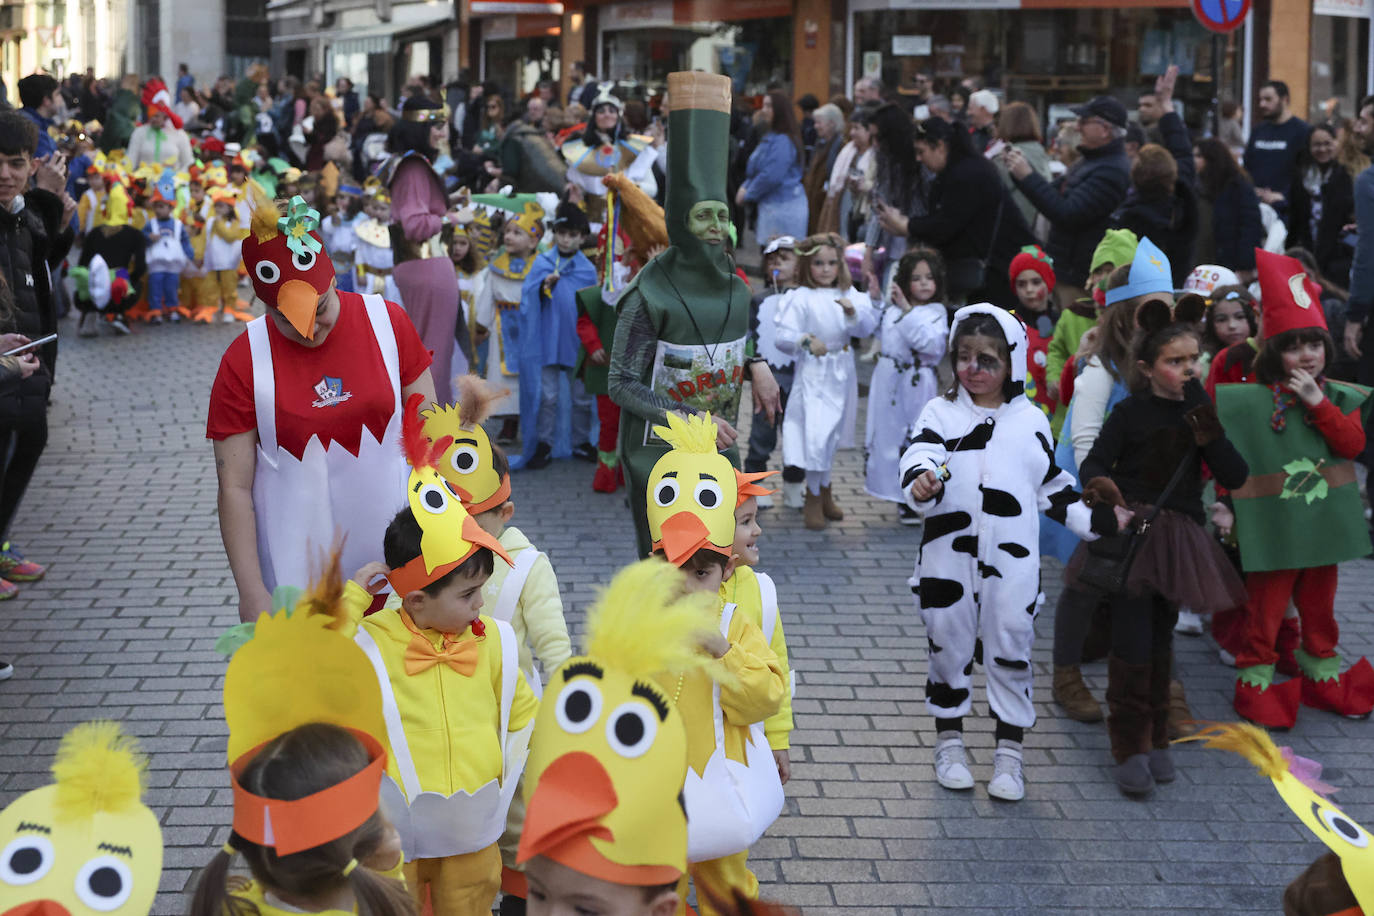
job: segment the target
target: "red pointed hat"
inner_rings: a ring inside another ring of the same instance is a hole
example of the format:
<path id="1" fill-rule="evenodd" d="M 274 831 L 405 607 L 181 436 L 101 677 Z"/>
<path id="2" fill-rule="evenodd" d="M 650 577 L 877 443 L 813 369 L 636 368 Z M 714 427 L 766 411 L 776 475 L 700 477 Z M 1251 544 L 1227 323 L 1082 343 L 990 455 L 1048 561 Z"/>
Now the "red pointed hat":
<path id="1" fill-rule="evenodd" d="M 1263 313 L 1263 338 L 1268 339 L 1287 331 L 1306 328 L 1328 328 L 1321 300 L 1321 287 L 1309 278 L 1301 262 L 1295 258 L 1257 249 L 1255 253 Z"/>

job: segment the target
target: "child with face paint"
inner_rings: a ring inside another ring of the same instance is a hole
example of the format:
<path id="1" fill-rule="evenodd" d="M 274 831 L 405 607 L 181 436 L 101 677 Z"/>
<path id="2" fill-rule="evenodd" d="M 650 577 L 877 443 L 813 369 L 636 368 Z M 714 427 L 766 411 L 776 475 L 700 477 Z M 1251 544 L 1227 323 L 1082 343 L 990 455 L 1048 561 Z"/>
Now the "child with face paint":
<path id="1" fill-rule="evenodd" d="M 1087 506 L 1074 488 L 1072 477 L 1053 461 L 1048 417 L 1024 396 L 1027 344 L 1024 328 L 1012 314 L 984 302 L 958 310 L 948 346 L 957 382 L 945 395 L 928 402 L 912 430 L 913 442 L 899 461 L 900 480 L 909 508 L 925 516 L 922 548 L 911 583 L 930 642 L 926 708 L 936 718 L 936 777 L 944 788 L 962 790 L 974 787 L 962 740 L 963 718 L 972 710 L 972 671 L 977 644 L 981 641 L 989 705 L 996 722 L 997 747 L 989 795 L 1011 802 L 1023 798 L 1022 739 L 1035 720 L 1031 660 L 1034 621 L 1040 603 L 1039 510 L 1087 539 L 1116 532 L 1126 516 L 1105 505 Z"/>
<path id="2" fill-rule="evenodd" d="M 830 475 L 836 449 L 852 444 L 857 405 L 857 376 L 850 338 L 869 336 L 877 323 L 878 313 L 868 295 L 855 290 L 843 259 L 844 242 L 835 234 L 810 236 L 798 245 L 800 286 L 788 294 L 779 306 L 775 341 L 780 351 L 796 356 L 795 378 L 783 424 L 783 464 L 806 469 L 805 524 L 811 530 L 824 529 L 829 521 L 845 518 L 832 496 Z"/>

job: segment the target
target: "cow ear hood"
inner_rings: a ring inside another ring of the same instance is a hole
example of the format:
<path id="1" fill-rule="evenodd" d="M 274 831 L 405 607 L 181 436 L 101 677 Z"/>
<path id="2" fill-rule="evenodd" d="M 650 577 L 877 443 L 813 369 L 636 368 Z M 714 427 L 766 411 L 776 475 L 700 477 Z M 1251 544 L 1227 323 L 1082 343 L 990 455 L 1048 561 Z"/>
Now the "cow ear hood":
<path id="1" fill-rule="evenodd" d="M 964 306 L 957 311 L 951 324 L 948 348 L 952 355 L 957 329 L 963 321 L 975 315 L 989 315 L 997 321 L 1007 342 L 1010 355 L 1010 371 L 1009 380 L 1020 389 L 1024 389 L 1027 367 L 1028 340 L 1024 326 L 1016 316 L 997 306 L 984 302 Z"/>

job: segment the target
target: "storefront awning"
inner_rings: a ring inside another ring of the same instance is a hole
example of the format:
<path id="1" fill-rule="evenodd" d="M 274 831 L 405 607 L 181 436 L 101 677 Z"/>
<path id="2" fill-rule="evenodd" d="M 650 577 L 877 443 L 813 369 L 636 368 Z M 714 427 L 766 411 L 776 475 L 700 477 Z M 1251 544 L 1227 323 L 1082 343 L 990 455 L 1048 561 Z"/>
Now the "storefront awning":
<path id="1" fill-rule="evenodd" d="M 563 3 L 556 0 L 470 0 L 470 14 L 475 17 L 498 15 L 552 15 L 561 16 L 564 9 Z"/>
<path id="2" fill-rule="evenodd" d="M 405 32 L 412 32 L 441 24 L 454 22 L 454 14 L 450 11 L 439 15 L 403 20 L 398 17 L 390 22 L 350 29 L 330 29 L 311 32 L 290 32 L 272 35 L 271 39 L 272 43 L 286 43 L 299 41 L 305 39 L 330 39 L 332 43 L 371 38 L 384 38 Z"/>

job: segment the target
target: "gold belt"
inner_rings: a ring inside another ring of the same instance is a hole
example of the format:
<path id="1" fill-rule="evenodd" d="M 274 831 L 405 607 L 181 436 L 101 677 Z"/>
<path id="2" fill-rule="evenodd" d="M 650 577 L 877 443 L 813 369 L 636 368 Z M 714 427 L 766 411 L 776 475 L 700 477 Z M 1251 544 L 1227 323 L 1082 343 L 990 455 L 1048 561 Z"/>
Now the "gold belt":
<path id="1" fill-rule="evenodd" d="M 358 266 L 363 272 L 372 274 L 381 277 L 387 277 L 392 275 L 394 269 L 390 268 L 377 267 L 367 264 L 362 264 Z"/>

